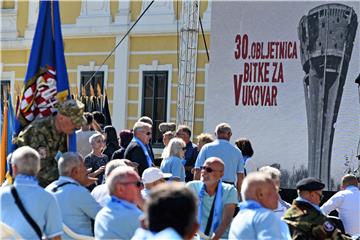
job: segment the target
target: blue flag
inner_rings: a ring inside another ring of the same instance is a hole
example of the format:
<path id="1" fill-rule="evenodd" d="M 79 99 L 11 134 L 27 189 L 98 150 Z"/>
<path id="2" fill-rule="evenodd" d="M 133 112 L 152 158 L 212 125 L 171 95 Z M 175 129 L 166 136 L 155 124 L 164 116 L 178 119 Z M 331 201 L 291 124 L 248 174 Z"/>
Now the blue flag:
<path id="1" fill-rule="evenodd" d="M 31 51 L 28 67 L 20 100 L 20 104 L 17 116 L 21 125 L 16 130 L 17 133 L 37 117 L 44 117 L 52 115 L 56 110 L 55 104 L 60 101 L 63 101 L 70 98 L 70 92 L 64 52 L 58 1 L 40 1 L 39 14 Z M 70 135 L 69 148 L 70 151 L 76 151 L 76 143 L 75 134 Z"/>

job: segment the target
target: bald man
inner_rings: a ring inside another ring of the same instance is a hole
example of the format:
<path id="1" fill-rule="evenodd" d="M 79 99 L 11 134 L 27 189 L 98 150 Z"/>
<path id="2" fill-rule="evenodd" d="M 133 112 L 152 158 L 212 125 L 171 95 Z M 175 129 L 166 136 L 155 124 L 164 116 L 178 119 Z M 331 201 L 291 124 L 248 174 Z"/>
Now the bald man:
<path id="1" fill-rule="evenodd" d="M 140 227 L 140 223 L 139 218 L 142 213 L 137 206 L 142 200 L 141 194 L 141 190 L 143 187 L 142 183 L 138 174 L 132 167 L 124 166 L 115 169 L 111 172 L 106 182 L 108 186 L 111 199 L 108 203 L 97 215 L 95 221 L 95 239 L 130 239 L 134 234 L 137 228 Z"/>
<path id="2" fill-rule="evenodd" d="M 237 191 L 233 184 L 223 183 L 221 180 L 224 174 L 224 163 L 220 158 L 212 157 L 206 160 L 200 168 L 201 170 L 200 181 L 192 181 L 186 184 L 188 187 L 193 190 L 199 199 L 198 212 L 198 219 L 200 226 L 200 231 L 213 239 L 228 238 L 229 227 L 233 217 L 236 205 L 238 202 Z"/>
<path id="3" fill-rule="evenodd" d="M 244 200 L 240 205 L 240 210 L 233 221 L 230 228 L 229 239 L 291 239 L 288 227 L 285 223 L 280 220 L 272 210 L 277 209 L 278 198 L 278 194 L 274 183 L 268 174 L 257 172 L 253 172 L 246 176 L 242 184 L 241 191 L 242 200 Z"/>
<path id="4" fill-rule="evenodd" d="M 358 187 L 358 182 L 356 176 L 351 174 L 347 174 L 342 178 L 341 187 L 342 190 L 338 192 L 334 195 L 326 202 L 322 205 L 321 209 L 325 214 L 329 214 L 331 211 L 336 210 L 339 212 L 339 216 L 343 223 L 344 224 L 345 232 L 353 236 L 358 235 L 360 236 L 360 191 Z"/>

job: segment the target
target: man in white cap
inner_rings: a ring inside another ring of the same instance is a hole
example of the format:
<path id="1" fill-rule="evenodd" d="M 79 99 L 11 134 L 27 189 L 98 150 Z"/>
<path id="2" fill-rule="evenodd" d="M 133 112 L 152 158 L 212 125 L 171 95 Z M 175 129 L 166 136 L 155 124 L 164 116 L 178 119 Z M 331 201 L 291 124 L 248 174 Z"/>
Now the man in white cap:
<path id="1" fill-rule="evenodd" d="M 142 196 L 144 199 L 147 198 L 148 195 L 152 188 L 155 187 L 155 186 L 165 182 L 165 180 L 170 178 L 171 176 L 172 178 L 172 174 L 168 173 L 164 173 L 159 169 L 154 167 L 150 167 L 150 168 L 145 169 L 142 175 L 142 181 L 144 185 L 144 189 L 141 192 Z"/>

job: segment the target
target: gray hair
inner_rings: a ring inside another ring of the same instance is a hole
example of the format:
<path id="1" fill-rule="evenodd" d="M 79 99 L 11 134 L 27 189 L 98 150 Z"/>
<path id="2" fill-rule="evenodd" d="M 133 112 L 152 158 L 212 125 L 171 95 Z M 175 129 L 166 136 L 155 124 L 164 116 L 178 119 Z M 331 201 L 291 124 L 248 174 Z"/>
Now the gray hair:
<path id="1" fill-rule="evenodd" d="M 104 136 L 100 133 L 96 132 L 98 133 L 95 133 L 89 137 L 89 143 L 92 145 L 95 141 L 97 138 L 102 137 L 103 140 L 104 138 Z"/>
<path id="2" fill-rule="evenodd" d="M 135 170 L 131 167 L 127 166 L 121 166 L 116 168 L 109 174 L 109 175 L 106 182 L 107 183 L 110 195 L 112 195 L 115 193 L 116 189 L 116 185 L 122 182 L 129 176 L 133 174 L 138 175 Z"/>
<path id="3" fill-rule="evenodd" d="M 241 190 L 241 196 L 243 200 L 256 200 L 255 197 L 256 190 L 262 187 L 265 183 L 269 183 L 273 184 L 273 182 L 270 175 L 266 173 L 262 172 L 252 172 L 245 177 L 242 183 Z"/>
<path id="4" fill-rule="evenodd" d="M 221 123 L 217 125 L 215 129 L 215 131 L 217 135 L 221 134 L 225 134 L 231 132 L 231 126 L 229 124 L 225 123 Z"/>
<path id="5" fill-rule="evenodd" d="M 169 157 L 172 156 L 180 157 L 180 155 L 182 148 L 186 146 L 185 142 L 180 138 L 175 137 L 170 140 L 168 146 L 165 148 L 163 153 L 162 156 L 164 159 Z"/>
<path id="6" fill-rule="evenodd" d="M 259 169 L 259 172 L 261 172 L 269 174 L 273 180 L 279 180 L 281 176 L 281 173 L 279 169 L 269 166 L 264 166 Z"/>
<path id="7" fill-rule="evenodd" d="M 40 169 L 40 156 L 38 152 L 34 149 L 28 146 L 24 146 L 17 149 L 13 152 L 11 161 L 14 166 L 16 166 L 17 170 L 18 173 L 32 176 L 36 176 L 36 175 Z"/>
<path id="8" fill-rule="evenodd" d="M 82 156 L 80 154 L 73 152 L 67 152 L 63 154 L 62 155 L 58 161 L 58 165 L 59 175 L 62 176 L 70 176 L 72 169 L 79 166 L 83 160 Z"/>
<path id="9" fill-rule="evenodd" d="M 138 122 L 142 122 L 147 123 L 151 125 L 153 125 L 153 122 L 151 118 L 147 116 L 143 116 L 139 118 L 138 121 Z"/>
<path id="10" fill-rule="evenodd" d="M 105 171 L 105 175 L 106 177 L 109 176 L 109 175 L 112 171 L 118 167 L 123 167 L 128 166 L 125 161 L 127 159 L 116 159 L 112 160 L 106 164 Z"/>
<path id="11" fill-rule="evenodd" d="M 144 130 L 142 129 L 146 128 L 150 128 L 151 130 L 152 126 L 152 125 L 148 123 L 138 121 L 138 122 L 135 123 L 133 127 L 134 136 L 138 131 Z"/>

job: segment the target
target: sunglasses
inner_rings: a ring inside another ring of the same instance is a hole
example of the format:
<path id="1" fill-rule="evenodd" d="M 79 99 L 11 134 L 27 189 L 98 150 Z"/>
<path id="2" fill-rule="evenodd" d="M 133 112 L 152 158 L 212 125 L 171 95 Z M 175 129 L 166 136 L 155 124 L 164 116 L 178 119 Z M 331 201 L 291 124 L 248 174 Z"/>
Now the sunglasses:
<path id="1" fill-rule="evenodd" d="M 151 133 L 153 132 L 144 132 L 144 134 L 148 136 L 153 134 Z"/>
<path id="2" fill-rule="evenodd" d="M 142 187 L 143 187 L 143 183 L 140 181 L 136 181 L 134 182 L 120 182 L 120 184 L 122 184 L 127 185 L 132 184 L 139 188 Z"/>
<path id="3" fill-rule="evenodd" d="M 213 172 L 217 172 L 215 171 L 220 172 L 222 171 L 220 170 L 215 170 L 209 167 L 203 166 L 201 166 L 200 169 L 203 170 L 204 170 L 209 173 Z"/>

